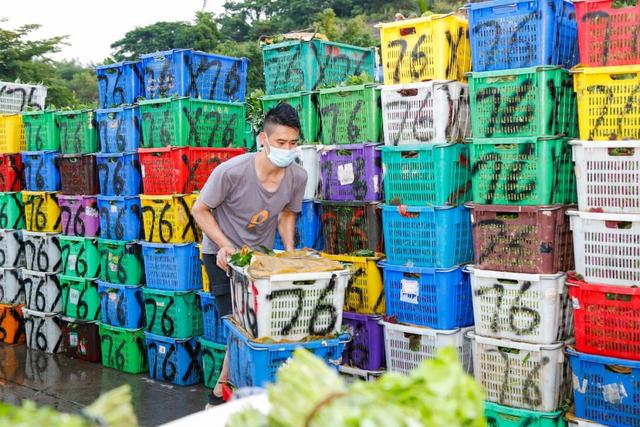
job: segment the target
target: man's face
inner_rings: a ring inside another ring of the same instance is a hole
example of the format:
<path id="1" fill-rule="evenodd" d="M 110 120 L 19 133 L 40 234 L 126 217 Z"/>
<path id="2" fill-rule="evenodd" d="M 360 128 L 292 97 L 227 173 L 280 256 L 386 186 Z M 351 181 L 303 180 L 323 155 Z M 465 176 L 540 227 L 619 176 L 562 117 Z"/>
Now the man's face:
<path id="1" fill-rule="evenodd" d="M 266 130 L 265 137 L 262 138 L 262 142 L 264 146 L 270 145 L 277 148 L 288 150 L 294 150 L 298 146 L 300 134 L 298 130 L 287 126 L 279 125 L 273 125 Z M 265 148 L 269 153 L 269 147 Z M 268 144 L 266 141 L 268 137 Z"/>

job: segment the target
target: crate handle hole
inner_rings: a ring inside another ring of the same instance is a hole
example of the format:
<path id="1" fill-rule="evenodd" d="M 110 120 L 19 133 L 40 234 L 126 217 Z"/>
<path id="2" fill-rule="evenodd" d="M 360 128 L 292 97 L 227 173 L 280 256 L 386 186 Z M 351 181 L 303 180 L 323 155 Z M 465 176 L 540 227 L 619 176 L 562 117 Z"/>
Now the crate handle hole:
<path id="1" fill-rule="evenodd" d="M 417 151 L 406 151 L 401 153 L 401 157 L 406 159 L 410 159 L 417 158 L 419 154 Z"/>
<path id="2" fill-rule="evenodd" d="M 497 346 L 498 350 L 499 351 L 503 353 L 516 354 L 516 355 L 520 354 L 520 350 L 515 348 L 505 347 L 501 346 Z"/>
<path id="3" fill-rule="evenodd" d="M 630 221 L 605 221 L 605 224 L 606 228 L 615 229 L 623 229 L 628 230 L 626 229 L 631 229 L 633 223 Z"/>
<path id="4" fill-rule="evenodd" d="M 515 220 L 519 218 L 519 214 L 517 213 L 510 213 L 502 212 L 496 214 L 496 219 L 503 220 Z"/>
<path id="5" fill-rule="evenodd" d="M 396 92 L 403 97 L 414 97 L 418 95 L 418 89 L 403 89 Z"/>
<path id="6" fill-rule="evenodd" d="M 618 365 L 611 365 L 607 364 L 606 366 L 605 364 L 605 369 L 611 372 L 613 372 L 617 374 L 628 375 L 632 374 L 632 368 L 630 367 Z"/>
<path id="7" fill-rule="evenodd" d="M 412 35 L 417 33 L 416 29 L 413 25 L 412 27 L 407 27 L 401 28 L 399 32 L 400 36 L 407 36 Z"/>
<path id="8" fill-rule="evenodd" d="M 410 279 L 420 279 L 421 276 L 420 273 L 404 272 L 403 275 L 403 277 Z"/>
<path id="9" fill-rule="evenodd" d="M 517 146 L 514 144 L 497 144 L 496 147 L 496 149 L 501 150 L 512 150 Z"/>
<path id="10" fill-rule="evenodd" d="M 342 150 L 337 150 L 337 155 L 340 156 L 351 156 L 353 151 L 345 149 L 340 149 Z"/>
<path id="11" fill-rule="evenodd" d="M 622 73 L 618 74 L 611 74 L 610 77 L 613 80 L 631 80 L 636 78 L 637 77 L 637 73 Z"/>
<path id="12" fill-rule="evenodd" d="M 632 147 L 619 147 L 615 148 L 608 148 L 608 155 L 611 156 L 633 156 L 635 153 L 635 149 Z"/>
<path id="13" fill-rule="evenodd" d="M 316 281 L 314 280 L 301 280 L 297 281 L 293 281 L 292 284 L 296 286 L 307 286 L 315 284 Z"/>
<path id="14" fill-rule="evenodd" d="M 114 68 L 108 68 L 104 71 L 108 74 L 115 74 L 117 70 Z"/>
<path id="15" fill-rule="evenodd" d="M 504 76 L 487 78 L 485 83 L 502 83 L 513 82 L 517 79 L 515 75 L 510 75 L 512 76 Z"/>
<path id="16" fill-rule="evenodd" d="M 621 294 L 609 293 L 605 293 L 605 298 L 608 300 L 612 301 L 631 302 L 633 298 L 632 299 L 632 295 Z"/>
<path id="17" fill-rule="evenodd" d="M 518 283 L 518 281 L 516 280 L 499 278 L 497 281 L 499 283 L 513 285 L 517 285 Z"/>

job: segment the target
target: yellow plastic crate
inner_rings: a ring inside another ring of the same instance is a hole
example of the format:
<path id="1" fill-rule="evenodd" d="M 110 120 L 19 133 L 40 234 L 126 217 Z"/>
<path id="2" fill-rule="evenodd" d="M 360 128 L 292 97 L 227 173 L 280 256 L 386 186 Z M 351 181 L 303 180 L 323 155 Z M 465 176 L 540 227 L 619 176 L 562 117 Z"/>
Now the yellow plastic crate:
<path id="1" fill-rule="evenodd" d="M 386 85 L 417 82 L 428 80 L 453 80 L 466 81 L 465 73 L 470 71 L 471 65 L 470 46 L 467 20 L 453 14 L 431 16 L 379 24 L 381 36 L 381 49 L 384 81 Z"/>
<path id="2" fill-rule="evenodd" d="M 60 213 L 60 209 L 57 200 L 57 192 L 27 191 L 22 191 L 22 197 L 24 206 L 25 220 L 25 227 L 28 231 L 37 232 L 62 232 Z"/>
<path id="3" fill-rule="evenodd" d="M 191 208 L 197 197 L 196 195 L 191 194 L 187 195 L 170 195 L 166 196 L 140 195 L 144 230 L 144 238 L 147 242 L 160 243 L 189 243 L 199 241 L 201 236 L 201 232 L 192 216 L 190 212 Z"/>
<path id="4" fill-rule="evenodd" d="M 198 249 L 201 263 L 202 275 L 203 291 L 206 292 L 210 292 L 210 284 L 208 275 L 206 269 L 204 265 L 202 249 L 202 244 L 197 245 Z"/>
<path id="5" fill-rule="evenodd" d="M 574 87 L 577 95 L 579 131 L 581 140 L 635 140 L 640 139 L 640 65 L 631 65 L 627 66 L 574 68 Z"/>
<path id="6" fill-rule="evenodd" d="M 332 255 L 321 252 L 321 256 L 342 263 L 350 268 L 353 274 L 349 281 L 345 294 L 344 310 L 364 314 L 385 314 L 385 296 L 382 275 L 377 263 L 384 255 L 378 253 L 376 257 L 357 257 L 345 255 Z"/>
<path id="7" fill-rule="evenodd" d="M 25 140 L 24 136 L 22 116 L 18 114 L 12 115 L 0 115 L 0 153 L 7 154 L 11 154 L 18 153 L 25 150 Z"/>

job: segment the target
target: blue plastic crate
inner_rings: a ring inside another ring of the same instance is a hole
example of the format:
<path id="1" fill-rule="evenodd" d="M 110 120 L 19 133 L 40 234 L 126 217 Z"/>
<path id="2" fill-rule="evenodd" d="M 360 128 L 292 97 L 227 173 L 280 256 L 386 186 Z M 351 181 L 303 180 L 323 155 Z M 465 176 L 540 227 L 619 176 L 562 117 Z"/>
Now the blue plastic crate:
<path id="1" fill-rule="evenodd" d="M 228 337 L 228 329 L 224 324 L 216 303 L 214 295 L 208 292 L 201 291 L 199 292 L 203 317 L 204 339 L 210 341 L 226 346 Z"/>
<path id="2" fill-rule="evenodd" d="M 472 229 L 469 209 L 463 206 L 453 207 L 427 207 L 382 205 L 382 213 L 383 231 L 387 260 L 389 264 L 421 267 L 448 268 L 469 262 L 473 259 Z"/>
<path id="3" fill-rule="evenodd" d="M 145 312 L 142 286 L 117 284 L 100 281 L 97 281 L 98 285 L 98 290 L 101 300 L 102 323 L 113 326 L 131 329 L 137 329 L 145 326 Z"/>
<path id="4" fill-rule="evenodd" d="M 148 54 L 141 55 L 145 93 L 146 99 L 157 99 L 177 96 L 229 102 L 236 101 L 245 102 L 247 70 L 249 61 L 245 58 L 235 58 L 185 49 L 175 49 Z"/>
<path id="5" fill-rule="evenodd" d="M 102 109 L 96 110 L 96 117 L 98 129 L 98 134 L 101 152 L 108 153 L 136 152 L 141 145 L 142 135 L 142 130 L 139 106 L 127 106 L 108 109 Z"/>
<path id="6" fill-rule="evenodd" d="M 386 315 L 390 317 L 396 317 L 398 322 L 439 329 L 452 329 L 469 326 L 474 324 L 471 288 L 469 274 L 459 267 L 447 269 L 441 269 L 399 266 L 382 262 L 378 264 L 383 268 L 386 306 Z"/>
<path id="7" fill-rule="evenodd" d="M 97 155 L 97 172 L 99 181 L 100 193 L 107 196 L 138 196 L 141 192 L 141 168 L 139 158 L 137 153 L 120 153 L 106 154 L 102 153 Z"/>
<path id="8" fill-rule="evenodd" d="M 573 2 L 565 0 L 495 0 L 475 3 L 471 3 L 467 6 L 469 19 L 469 30 L 472 58 L 472 68 L 474 72 L 489 71 L 548 65 L 557 65 L 570 69 L 579 62 L 577 35 L 577 25 Z"/>
<path id="9" fill-rule="evenodd" d="M 248 334 L 226 316 L 223 320 L 229 332 L 229 338 L 227 350 L 229 361 L 230 382 L 237 387 L 263 387 L 267 384 L 275 381 L 277 371 L 292 355 L 295 349 L 304 348 L 324 360 L 327 365 L 336 369 L 341 361 L 343 352 L 346 344 L 350 339 L 348 333 L 339 337 L 302 342 L 266 344 L 259 343 L 250 339 Z"/>
<path id="10" fill-rule="evenodd" d="M 150 378 L 171 383 L 178 385 L 193 385 L 202 382 L 201 355 L 199 338 L 181 339 L 171 338 L 145 332 Z"/>
<path id="11" fill-rule="evenodd" d="M 100 237 L 104 239 L 119 240 L 126 240 L 124 241 L 137 240 L 140 238 L 142 228 L 141 223 L 141 207 L 139 197 L 127 197 L 105 196 L 100 195 L 97 197 L 100 220 Z"/>
<path id="12" fill-rule="evenodd" d="M 322 232 L 322 224 L 320 220 L 320 205 L 311 200 L 302 201 L 302 208 L 300 214 L 297 216 L 295 232 L 295 249 L 308 248 L 314 249 L 319 251 L 323 249 L 324 243 Z M 278 231 L 276 233 L 274 245 L 274 249 L 279 250 L 284 250 L 284 246 Z"/>
<path id="13" fill-rule="evenodd" d="M 123 62 L 100 66 L 96 67 L 96 75 L 98 83 L 99 101 L 100 108 L 110 108 L 122 105 L 133 104 L 141 95 L 143 88 L 141 65 L 139 61 L 126 61 Z"/>
<path id="14" fill-rule="evenodd" d="M 52 151 L 34 151 L 32 152 L 22 152 L 22 161 L 24 166 L 25 182 L 26 189 L 30 191 L 59 191 L 61 186 L 61 181 L 58 167 L 57 166 L 56 159 L 58 152 Z"/>
<path id="15" fill-rule="evenodd" d="M 202 290 L 202 271 L 199 256 L 199 251 L 196 243 L 174 244 L 165 244 L 141 242 L 147 287 L 155 289 L 177 291 Z"/>
<path id="16" fill-rule="evenodd" d="M 640 361 L 636 361 L 592 355 L 578 352 L 570 348 L 566 350 L 570 357 L 571 368 L 573 373 L 575 412 L 576 417 L 586 419 L 612 427 L 640 426 Z"/>

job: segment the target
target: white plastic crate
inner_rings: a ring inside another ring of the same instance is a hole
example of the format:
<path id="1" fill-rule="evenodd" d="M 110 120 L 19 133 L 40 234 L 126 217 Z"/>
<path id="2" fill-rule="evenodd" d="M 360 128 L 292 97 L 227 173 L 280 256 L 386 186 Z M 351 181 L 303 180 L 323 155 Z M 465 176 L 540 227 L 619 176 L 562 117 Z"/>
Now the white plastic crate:
<path id="1" fill-rule="evenodd" d="M 0 267 L 4 267 L 8 268 L 15 267 L 23 267 L 25 260 L 22 238 L 22 230 L 10 230 L 0 229 Z"/>
<path id="2" fill-rule="evenodd" d="M 22 278 L 26 299 L 26 308 L 35 311 L 49 313 L 63 313 L 62 296 L 62 288 L 59 282 L 58 274 L 54 273 L 39 272 L 23 269 L 22 272 Z"/>
<path id="3" fill-rule="evenodd" d="M 570 413 L 565 414 L 565 419 L 568 427 L 604 427 L 603 425 L 592 421 L 577 418 Z"/>
<path id="4" fill-rule="evenodd" d="M 59 233 L 33 232 L 24 230 L 23 233 L 23 241 L 25 256 L 25 265 L 28 270 L 44 272 L 61 272 L 61 251 L 58 238 Z"/>
<path id="5" fill-rule="evenodd" d="M 25 321 L 26 344 L 28 348 L 35 349 L 49 353 L 58 353 L 64 351 L 62 339 L 61 320 L 59 315 L 55 314 L 39 312 L 27 309 L 23 309 L 23 314 Z"/>
<path id="6" fill-rule="evenodd" d="M 321 178 L 320 169 L 320 158 L 319 147 L 312 145 L 304 145 L 297 148 L 299 155 L 299 163 L 304 168 L 307 173 L 307 181 L 304 195 L 304 199 L 314 199 L 317 193 Z"/>
<path id="7" fill-rule="evenodd" d="M 267 337 L 277 340 L 285 339 L 291 341 L 300 340 L 309 336 L 324 336 L 336 333 L 341 329 L 345 287 L 351 274 L 350 270 L 331 272 L 284 274 L 262 279 L 253 279 L 248 276 L 246 268 L 232 267 L 231 283 L 232 293 L 233 317 L 256 339 Z"/>
<path id="8" fill-rule="evenodd" d="M 36 110 L 44 110 L 45 106 L 45 101 L 47 94 L 47 88 L 39 85 L 33 85 L 5 82 L 0 82 L 0 114 L 9 113 L 18 113 L 25 111 L 29 108 Z"/>
<path id="9" fill-rule="evenodd" d="M 21 277 L 21 269 L 17 268 L 0 268 L 0 303 L 5 304 L 25 304 L 25 292 Z"/>
<path id="10" fill-rule="evenodd" d="M 567 211 L 573 236 L 576 272 L 583 276 L 584 281 L 600 284 L 624 286 L 640 286 L 640 214 L 615 214 Z"/>
<path id="11" fill-rule="evenodd" d="M 353 367 L 341 365 L 338 369 L 342 377 L 348 385 L 358 380 L 363 381 L 375 381 L 383 375 L 385 371 L 373 371 L 365 370 Z"/>
<path id="12" fill-rule="evenodd" d="M 569 338 L 573 331 L 572 312 L 565 283 L 566 274 L 562 273 L 547 275 L 516 273 L 482 270 L 468 266 L 470 274 L 475 324 L 475 332 L 485 337 L 500 338 L 539 344 L 551 344 Z"/>
<path id="13" fill-rule="evenodd" d="M 435 358 L 439 348 L 451 346 L 457 349 L 464 371 L 472 373 L 472 357 L 469 340 L 465 338 L 465 333 L 473 329 L 472 327 L 452 330 L 439 330 L 393 323 L 383 322 L 384 330 L 385 350 L 387 370 L 408 374 L 420 364 L 423 360 Z"/>
<path id="14" fill-rule="evenodd" d="M 389 146 L 444 143 L 452 141 L 459 142 L 470 136 L 469 99 L 468 88 L 466 84 L 453 81 L 430 81 L 426 82 L 383 86 L 381 91 L 384 143 Z"/>
<path id="15" fill-rule="evenodd" d="M 607 213 L 640 213 L 640 141 L 571 141 L 573 157 L 575 165 L 576 180 L 579 210 L 587 212 L 595 209 Z"/>
<path id="16" fill-rule="evenodd" d="M 569 397 L 571 388 L 567 362 L 563 352 L 565 343 L 558 343 L 546 345 L 524 343 L 509 340 L 489 338 L 470 333 L 469 336 L 473 343 L 473 369 L 476 381 L 484 387 L 486 400 L 492 402 L 523 409 L 550 412 L 558 410 L 564 399 Z"/>

